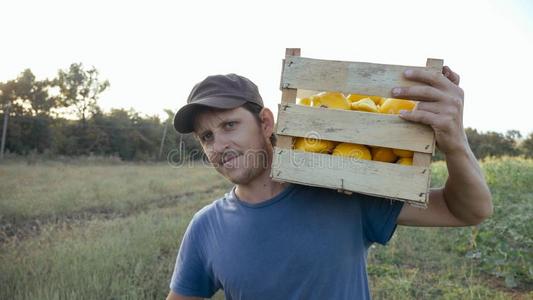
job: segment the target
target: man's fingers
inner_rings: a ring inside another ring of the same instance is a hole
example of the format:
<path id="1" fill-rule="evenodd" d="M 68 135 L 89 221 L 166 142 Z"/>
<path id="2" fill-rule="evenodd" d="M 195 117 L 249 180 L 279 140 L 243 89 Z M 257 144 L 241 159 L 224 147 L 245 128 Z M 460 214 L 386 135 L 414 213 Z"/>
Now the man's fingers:
<path id="1" fill-rule="evenodd" d="M 449 66 L 444 66 L 442 71 L 443 75 L 447 78 L 453 83 L 457 85 L 459 85 L 460 81 L 460 77 L 457 73 L 453 72 Z"/>
<path id="2" fill-rule="evenodd" d="M 408 79 L 414 81 L 422 82 L 438 88 L 446 88 L 450 87 L 451 83 L 443 74 L 433 71 L 422 69 L 409 69 L 404 72 L 404 76 Z"/>
<path id="3" fill-rule="evenodd" d="M 443 109 L 442 110 L 442 105 L 438 104 L 440 103 L 430 102 L 417 102 L 416 106 L 414 110 L 419 110 L 431 112 L 437 114 L 441 113 Z"/>
<path id="4" fill-rule="evenodd" d="M 444 101 L 448 96 L 442 91 L 432 86 L 416 85 L 417 86 L 405 87 L 397 87 L 392 90 L 392 96 L 402 99 L 409 99 L 413 100 L 433 102 Z"/>
<path id="5" fill-rule="evenodd" d="M 438 115 L 432 112 L 420 110 L 408 111 L 402 110 L 400 114 L 400 117 L 404 119 L 409 121 L 416 122 L 428 125 L 433 126 L 437 120 L 438 116 Z"/>

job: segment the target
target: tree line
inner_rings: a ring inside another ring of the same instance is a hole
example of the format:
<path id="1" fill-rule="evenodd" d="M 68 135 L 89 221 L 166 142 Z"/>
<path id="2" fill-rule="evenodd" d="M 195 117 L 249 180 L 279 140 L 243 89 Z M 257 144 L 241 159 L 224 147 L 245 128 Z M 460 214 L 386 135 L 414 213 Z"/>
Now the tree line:
<path id="1" fill-rule="evenodd" d="M 3 132 L 3 121 L 7 112 L 8 118 L 6 129 L 5 148 L 7 152 L 19 155 L 27 155 L 31 153 L 43 153 L 53 156 L 79 156 L 84 155 L 117 156 L 124 160 L 166 160 L 169 153 L 174 153 L 173 160 L 191 156 L 200 158 L 200 146 L 192 136 L 178 134 L 172 127 L 173 110 L 166 109 L 167 118 L 163 121 L 157 116 L 145 116 L 131 109 L 113 109 L 105 113 L 98 104 L 99 95 L 111 86 L 109 81 L 100 79 L 96 67 L 86 68 L 80 63 L 73 63 L 68 68 L 58 70 L 57 75 L 51 79 L 38 80 L 29 68 L 24 70 L 17 78 L 0 83 L 0 124 Z M 502 133 L 490 131 L 482 132 L 468 127 L 465 131 L 471 147 L 478 160 L 490 156 L 520 156 L 533 157 L 533 132 L 522 138 L 520 131 L 512 130 Z M 437 152 L 436 159 L 443 159 L 442 154 Z"/>
<path id="2" fill-rule="evenodd" d="M 189 135 L 179 135 L 172 127 L 173 111 L 166 109 L 167 117 L 164 121 L 157 116 L 145 116 L 132 109 L 113 109 L 105 113 L 98 104 L 99 95 L 110 87 L 109 81 L 100 79 L 96 67 L 86 68 L 80 63 L 73 63 L 65 70 L 60 69 L 55 78 L 38 80 L 30 69 L 24 70 L 17 78 L 0 83 L 0 126 L 8 112 L 8 120 L 6 130 L 5 148 L 7 152 L 19 155 L 26 155 L 34 153 L 45 154 L 49 156 L 80 156 L 84 155 L 117 156 L 124 160 L 151 160 L 166 159 L 166 154 L 173 150 L 179 150 L 184 154 L 193 153 L 199 146 L 196 140 Z M 165 137 L 162 141 L 165 130 Z"/>

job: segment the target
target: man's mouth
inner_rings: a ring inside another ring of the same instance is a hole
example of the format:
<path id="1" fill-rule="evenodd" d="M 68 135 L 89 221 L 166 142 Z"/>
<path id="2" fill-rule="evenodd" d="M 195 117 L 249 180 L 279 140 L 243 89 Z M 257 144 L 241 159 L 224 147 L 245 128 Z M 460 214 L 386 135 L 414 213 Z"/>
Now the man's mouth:
<path id="1" fill-rule="evenodd" d="M 238 157 L 239 155 L 234 154 L 236 155 L 231 154 L 233 155 L 228 155 L 224 157 L 222 161 L 222 165 L 225 165 Z"/>

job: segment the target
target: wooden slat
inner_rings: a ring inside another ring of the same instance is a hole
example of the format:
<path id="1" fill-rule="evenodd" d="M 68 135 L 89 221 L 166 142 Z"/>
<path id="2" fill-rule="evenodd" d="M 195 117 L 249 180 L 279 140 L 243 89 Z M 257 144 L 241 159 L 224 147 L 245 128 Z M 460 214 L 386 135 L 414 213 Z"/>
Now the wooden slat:
<path id="1" fill-rule="evenodd" d="M 284 88 L 282 83 L 280 87 L 282 91 L 282 96 L 281 103 L 286 104 L 295 103 L 297 93 L 297 89 L 291 88 Z M 293 138 L 289 136 L 283 136 L 279 135 L 281 136 L 277 136 L 277 140 L 276 145 L 279 147 L 288 149 L 292 148 Z M 297 57 L 301 55 L 301 51 L 300 48 L 286 48 L 285 57 Z M 285 59 L 282 66 L 282 77 L 285 72 Z M 278 127 L 279 121 L 276 125 L 276 129 Z"/>
<path id="2" fill-rule="evenodd" d="M 431 162 L 431 158 L 432 154 L 430 153 L 426 153 L 414 152 L 413 159 L 413 165 L 418 166 L 429 166 Z"/>
<path id="3" fill-rule="evenodd" d="M 297 92 L 297 98 L 304 98 L 308 97 L 313 96 L 321 92 L 322 91 L 306 90 L 298 89 Z"/>
<path id="4" fill-rule="evenodd" d="M 345 93 L 353 93 L 386 97 L 392 97 L 391 92 L 392 88 L 400 86 L 406 86 L 419 85 L 420 83 L 409 81 L 404 78 L 403 73 L 406 69 L 425 69 L 425 67 L 377 64 L 372 63 L 325 60 L 314 59 L 302 57 L 291 57 L 287 56 L 284 63 L 284 71 L 282 75 L 282 88 L 293 88 L 310 90 L 331 91 L 337 91 Z"/>
<path id="5" fill-rule="evenodd" d="M 417 207 L 422 208 L 426 208 L 429 198 L 430 183 L 431 177 L 431 169 L 430 164 L 431 166 L 432 153 L 426 153 L 414 152 L 413 159 L 413 166 L 427 167 L 428 176 L 427 185 L 427 193 L 425 193 L 423 202 L 417 203 L 419 202 L 408 203 L 410 204 Z"/>
<path id="6" fill-rule="evenodd" d="M 442 70 L 444 62 L 442 59 L 428 58 L 426 62 L 426 67 L 439 73 L 442 73 Z"/>
<path id="7" fill-rule="evenodd" d="M 304 137 L 312 137 L 321 139 L 369 145 L 403 149 L 427 153 L 433 153 L 433 130 L 428 126 L 406 121 L 395 115 L 369 113 L 356 111 L 329 109 L 317 107 L 311 107 L 293 104 L 283 104 L 279 106 L 277 134 Z"/>
<path id="8" fill-rule="evenodd" d="M 396 164 L 362 160 L 344 157 L 275 148 L 274 153 L 274 160 L 272 166 L 272 176 L 274 180 L 322 187 L 346 191 L 351 191 L 417 203 L 424 206 L 429 176 L 428 168 L 413 166 L 405 166 Z"/>

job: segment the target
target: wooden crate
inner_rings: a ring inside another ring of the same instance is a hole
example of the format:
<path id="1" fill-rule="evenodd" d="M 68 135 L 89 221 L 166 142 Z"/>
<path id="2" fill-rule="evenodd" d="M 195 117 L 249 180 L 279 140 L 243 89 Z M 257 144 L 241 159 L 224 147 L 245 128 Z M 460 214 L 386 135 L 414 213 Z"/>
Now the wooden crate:
<path id="1" fill-rule="evenodd" d="M 430 168 L 431 159 L 435 149 L 435 139 L 433 130 L 428 126 L 403 120 L 397 115 L 391 115 L 303 106 L 294 104 L 297 96 L 302 97 L 320 91 L 330 91 L 391 97 L 391 88 L 398 86 L 409 86 L 421 84 L 406 80 L 403 76 L 403 71 L 407 69 L 427 69 L 437 72 L 441 72 L 444 60 L 436 59 L 427 59 L 426 67 L 419 67 L 340 61 L 323 60 L 300 57 L 300 48 L 290 48 L 286 50 L 281 79 L 282 100 L 279 106 L 276 130 L 278 140 L 274 153 L 271 176 L 276 181 L 289 182 L 373 195 L 407 202 L 420 207 L 427 207 L 431 175 Z M 320 139 L 409 150 L 414 151 L 413 165 L 409 166 L 323 154 L 304 152 L 292 149 L 294 137 L 319 137 Z"/>

